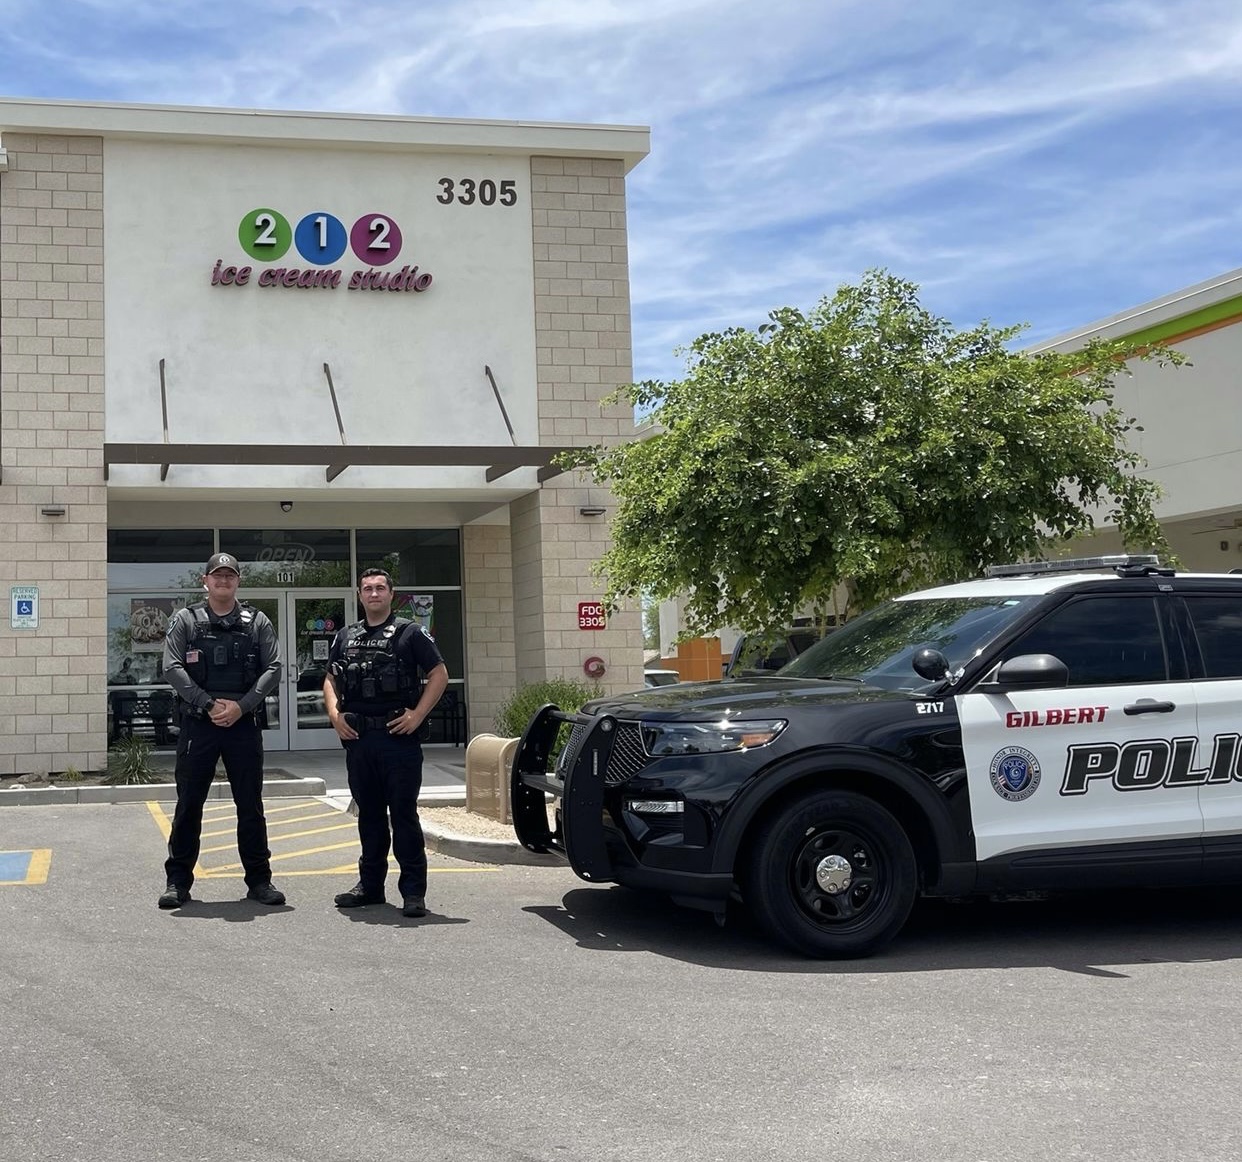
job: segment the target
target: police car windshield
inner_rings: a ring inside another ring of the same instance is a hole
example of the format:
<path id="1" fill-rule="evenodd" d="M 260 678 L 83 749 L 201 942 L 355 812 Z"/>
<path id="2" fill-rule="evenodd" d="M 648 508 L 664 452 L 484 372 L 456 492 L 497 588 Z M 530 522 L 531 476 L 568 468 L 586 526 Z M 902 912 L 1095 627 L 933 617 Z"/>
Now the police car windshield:
<path id="1" fill-rule="evenodd" d="M 952 671 L 966 663 L 1013 621 L 1036 597 L 981 597 L 893 600 L 838 628 L 778 672 L 782 677 L 847 679 L 890 690 L 923 690 L 935 685 L 913 672 L 912 659 L 917 650 L 928 646 L 944 652 Z"/>

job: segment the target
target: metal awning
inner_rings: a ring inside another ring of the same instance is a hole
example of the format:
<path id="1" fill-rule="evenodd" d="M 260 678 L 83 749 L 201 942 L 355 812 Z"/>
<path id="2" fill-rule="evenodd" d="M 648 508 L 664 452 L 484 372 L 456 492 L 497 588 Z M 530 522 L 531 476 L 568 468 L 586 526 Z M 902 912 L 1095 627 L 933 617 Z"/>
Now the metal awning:
<path id="1" fill-rule="evenodd" d="M 430 467 L 485 466 L 485 480 L 490 483 L 521 467 L 537 467 L 537 479 L 541 484 L 565 471 L 551 462 L 558 456 L 578 449 L 561 446 L 404 446 L 317 444 L 309 445 L 265 444 L 229 444 L 106 442 L 104 446 L 104 475 L 107 480 L 111 464 L 160 464 L 162 480 L 166 478 L 169 465 L 188 464 L 268 466 L 324 465 L 328 483 L 350 466 Z"/>

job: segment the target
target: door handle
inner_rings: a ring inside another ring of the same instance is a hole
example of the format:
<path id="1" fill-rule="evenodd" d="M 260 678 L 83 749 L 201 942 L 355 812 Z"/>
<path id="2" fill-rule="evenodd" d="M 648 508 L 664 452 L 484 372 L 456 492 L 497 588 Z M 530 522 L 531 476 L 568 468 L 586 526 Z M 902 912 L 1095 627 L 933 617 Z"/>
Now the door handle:
<path id="1" fill-rule="evenodd" d="M 1160 701 L 1153 699 L 1140 699 L 1135 703 L 1124 707 L 1124 713 L 1129 716 L 1141 715 L 1151 713 L 1170 713 L 1176 709 L 1175 703 L 1168 701 Z"/>

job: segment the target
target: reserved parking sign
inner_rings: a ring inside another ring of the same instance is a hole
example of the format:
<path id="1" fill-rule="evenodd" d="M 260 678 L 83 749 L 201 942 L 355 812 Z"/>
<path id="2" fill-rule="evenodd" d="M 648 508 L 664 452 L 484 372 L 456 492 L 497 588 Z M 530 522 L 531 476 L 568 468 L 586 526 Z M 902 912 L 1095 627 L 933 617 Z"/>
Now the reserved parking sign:
<path id="1" fill-rule="evenodd" d="M 38 627 L 39 601 L 39 591 L 37 586 L 12 586 L 11 591 L 11 629 L 33 629 Z"/>

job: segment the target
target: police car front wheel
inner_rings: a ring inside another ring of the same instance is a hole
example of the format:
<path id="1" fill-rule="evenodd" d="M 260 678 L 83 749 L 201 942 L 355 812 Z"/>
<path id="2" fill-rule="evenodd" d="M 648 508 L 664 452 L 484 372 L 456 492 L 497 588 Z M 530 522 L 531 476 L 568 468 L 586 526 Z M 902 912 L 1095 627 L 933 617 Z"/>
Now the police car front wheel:
<path id="1" fill-rule="evenodd" d="M 747 900 L 761 926 L 774 938 L 809 956 L 829 958 L 865 956 L 890 941 L 905 924 L 918 890 L 916 861 L 909 839 L 898 821 L 880 803 L 849 791 L 824 791 L 795 800 L 768 819 L 757 834 L 747 878 Z"/>

